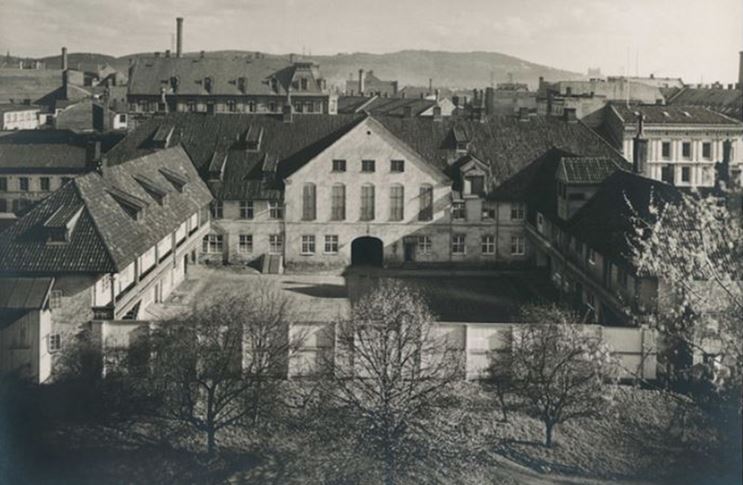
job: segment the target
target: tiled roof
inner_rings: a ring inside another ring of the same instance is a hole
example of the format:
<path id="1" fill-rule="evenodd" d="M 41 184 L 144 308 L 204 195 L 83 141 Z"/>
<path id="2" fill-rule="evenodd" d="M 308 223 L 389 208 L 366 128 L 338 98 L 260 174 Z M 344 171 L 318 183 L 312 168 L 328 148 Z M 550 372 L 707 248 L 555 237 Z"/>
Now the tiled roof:
<path id="1" fill-rule="evenodd" d="M 307 90 L 299 91 L 292 87 L 292 94 L 323 94 L 322 89 L 318 85 L 319 71 L 316 65 L 308 63 L 296 63 L 292 64 L 281 58 L 261 58 L 257 59 L 245 57 L 224 58 L 196 57 L 155 57 L 138 59 L 132 70 L 129 82 L 129 95 L 160 95 L 163 87 L 170 93 L 170 78 L 178 79 L 177 93 L 184 95 L 227 95 L 240 96 L 246 94 L 269 95 L 286 95 L 294 79 L 301 74 L 310 79 Z M 207 91 L 203 81 L 207 78 L 211 78 L 211 92 Z M 278 80 L 277 91 L 272 90 L 271 78 Z M 240 84 L 239 78 L 244 78 L 244 89 Z"/>
<path id="2" fill-rule="evenodd" d="M 32 278 L 22 277 L 8 278 L 0 277 L 0 309 L 7 310 L 34 310 L 43 308 L 50 290 L 54 281 L 54 277 L 46 277 Z"/>
<path id="3" fill-rule="evenodd" d="M 0 133 L 0 172 L 13 173 L 20 173 L 43 172 L 48 173 L 61 172 L 72 173 L 85 171 L 90 168 L 86 161 L 86 146 L 89 141 L 100 141 L 102 152 L 107 150 L 122 138 L 122 134 L 90 135 L 77 134 L 68 130 L 22 130 Z"/>
<path id="4" fill-rule="evenodd" d="M 743 128 L 742 122 L 700 106 L 658 105 L 629 105 L 618 103 L 614 103 L 610 106 L 625 124 L 637 124 L 638 113 L 644 115 L 646 125 L 658 124 L 667 125 L 699 124 L 730 125 L 738 125 Z"/>
<path id="5" fill-rule="evenodd" d="M 105 175 L 94 172 L 76 178 L 43 200 L 24 216 L 0 234 L 0 272 L 11 274 L 103 273 L 120 271 L 165 236 L 173 231 L 194 212 L 211 202 L 211 194 L 196 172 L 188 156 L 180 146 L 142 157 L 120 165 L 106 168 Z M 74 212 L 66 208 L 83 206 L 82 212 L 72 226 L 68 243 L 46 243 L 44 224 L 48 221 L 59 219 L 60 209 L 68 215 Z M 117 200 L 116 193 L 123 193 L 146 204 L 140 218 L 135 220 Z M 141 176 L 169 191 L 167 201 L 161 205 L 134 177 Z M 174 172 L 188 181 L 180 192 L 163 173 L 163 169 Z"/>
<path id="6" fill-rule="evenodd" d="M 40 108 L 37 106 L 25 104 L 13 103 L 5 103 L 0 105 L 0 113 L 9 112 L 29 111 L 30 110 L 38 111 Z"/>
<path id="7" fill-rule="evenodd" d="M 364 119 L 365 114 L 296 116 L 292 123 L 283 123 L 280 116 L 252 115 L 174 113 L 167 116 L 146 121 L 108 153 L 110 163 L 117 163 L 156 150 L 151 138 L 159 131 L 173 129 L 171 143 L 182 143 L 203 177 L 208 178 L 212 162 L 220 169 L 225 159 L 223 181 L 209 183 L 216 197 L 221 199 L 276 198 L 283 188 L 280 179 L 289 175 Z M 496 182 L 503 181 L 551 148 L 557 147 L 580 156 L 606 157 L 620 164 L 627 164 L 618 152 L 582 123 L 567 123 L 557 118 L 533 117 L 526 123 L 514 117 L 494 117 L 484 123 L 474 120 L 448 117 L 436 122 L 430 118 L 409 118 L 374 116 L 385 128 L 419 154 L 434 167 L 447 175 L 458 157 L 453 155 L 456 147 L 455 134 L 469 140 L 470 154 L 489 165 Z M 256 151 L 249 151 L 241 141 L 249 128 L 264 130 L 260 146 Z M 266 156 L 279 160 L 277 181 L 266 181 L 262 176 L 263 162 Z"/>
<path id="8" fill-rule="evenodd" d="M 677 89 L 667 92 L 667 103 L 674 106 L 701 106 L 740 120 L 743 115 L 743 91 L 739 89 L 705 88 L 692 88 L 686 87 L 681 89 Z"/>
<path id="9" fill-rule="evenodd" d="M 571 184 L 595 184 L 601 182 L 618 169 L 617 164 L 612 160 L 608 158 L 598 157 L 562 157 L 559 164 L 557 174 L 558 179 Z"/>
<path id="10" fill-rule="evenodd" d="M 393 116 L 404 116 L 406 107 L 410 107 L 412 116 L 416 116 L 425 111 L 431 108 L 437 104 L 435 100 L 426 99 L 404 98 L 367 97 L 359 96 L 343 96 L 338 98 L 338 112 L 348 114 L 356 113 L 362 110 L 374 115 Z"/>
<path id="11" fill-rule="evenodd" d="M 38 103 L 44 98 L 48 97 L 62 88 L 62 70 L 4 68 L 0 68 L 0 103 L 7 103 L 12 102 L 19 103 L 27 99 L 34 103 Z M 56 93 L 61 96 L 63 93 Z"/>
<path id="12" fill-rule="evenodd" d="M 627 237 L 635 232 L 632 221 L 633 209 L 641 219 L 650 219 L 649 210 L 653 201 L 657 203 L 674 202 L 680 200 L 681 192 L 674 186 L 625 171 L 617 171 L 605 180 L 601 187 L 589 201 L 572 216 L 566 230 L 593 249 L 618 261 L 630 263 L 631 249 Z"/>

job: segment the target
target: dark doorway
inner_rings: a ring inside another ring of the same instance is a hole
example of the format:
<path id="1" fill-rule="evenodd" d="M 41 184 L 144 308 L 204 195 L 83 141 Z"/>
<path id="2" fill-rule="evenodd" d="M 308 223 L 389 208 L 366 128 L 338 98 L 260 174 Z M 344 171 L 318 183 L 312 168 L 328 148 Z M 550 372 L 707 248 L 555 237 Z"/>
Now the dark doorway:
<path id="1" fill-rule="evenodd" d="M 404 245 L 404 262 L 408 263 L 414 261 L 415 250 L 416 244 L 411 242 L 405 242 Z"/>
<path id="2" fill-rule="evenodd" d="M 357 265 L 374 266 L 381 267 L 383 263 L 383 245 L 380 239 L 373 237 L 361 237 L 353 240 L 351 247 L 351 265 Z"/>

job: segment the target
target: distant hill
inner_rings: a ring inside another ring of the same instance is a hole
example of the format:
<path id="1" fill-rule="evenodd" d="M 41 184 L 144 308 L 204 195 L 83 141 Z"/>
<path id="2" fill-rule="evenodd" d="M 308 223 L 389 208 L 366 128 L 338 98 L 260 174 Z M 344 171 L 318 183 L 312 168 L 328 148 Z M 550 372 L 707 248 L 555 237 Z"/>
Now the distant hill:
<path id="1" fill-rule="evenodd" d="M 482 88 L 491 84 L 491 72 L 494 82 L 506 82 L 511 74 L 514 81 L 527 83 L 534 89 L 541 75 L 547 80 L 583 79 L 581 74 L 533 63 L 511 56 L 495 52 L 467 52 L 463 53 L 439 51 L 404 50 L 398 52 L 383 54 L 355 53 L 344 53 L 327 56 L 305 56 L 304 59 L 312 60 L 320 64 L 322 74 L 329 82 L 342 88 L 350 75 L 357 79 L 359 69 L 372 70 L 381 79 L 399 81 L 400 85 L 427 86 L 431 77 L 435 86 L 453 88 Z M 70 66 L 84 62 L 108 63 L 118 70 L 126 72 L 131 58 L 153 55 L 149 53 L 133 54 L 116 58 L 108 55 L 92 53 L 70 53 L 67 60 Z M 229 57 L 254 55 L 253 51 L 230 50 L 206 52 L 209 57 Z M 48 68 L 55 68 L 60 65 L 60 55 L 42 58 Z M 288 57 L 288 55 L 265 54 L 265 57 Z M 192 52 L 184 55 L 193 56 L 200 54 Z"/>

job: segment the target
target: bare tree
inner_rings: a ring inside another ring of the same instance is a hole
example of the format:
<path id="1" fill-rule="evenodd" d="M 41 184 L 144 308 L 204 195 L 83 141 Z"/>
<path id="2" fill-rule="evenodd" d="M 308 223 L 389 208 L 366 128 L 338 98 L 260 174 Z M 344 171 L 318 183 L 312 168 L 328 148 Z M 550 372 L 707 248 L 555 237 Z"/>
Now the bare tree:
<path id="1" fill-rule="evenodd" d="M 267 406 L 274 395 L 273 388 L 278 380 L 285 377 L 290 353 L 300 344 L 289 336 L 288 299 L 277 290 L 266 285 L 259 285 L 240 294 L 219 297 L 209 303 L 194 308 L 186 314 L 160 324 L 147 341 L 151 357 L 150 368 L 146 382 L 148 386 L 160 399 L 162 414 L 206 434 L 208 453 L 213 454 L 216 449 L 216 435 L 220 430 L 242 423 L 256 423 L 262 409 Z"/>
<path id="2" fill-rule="evenodd" d="M 435 432 L 432 421 L 427 419 L 437 400 L 443 397 L 450 383 L 463 375 L 460 355 L 437 330 L 434 317 L 421 297 L 413 290 L 397 282 L 384 282 L 355 304 L 348 319 L 338 324 L 336 360 L 333 377 L 329 381 L 331 394 L 349 418 L 355 434 L 357 444 L 366 454 L 381 464 L 384 483 L 392 484 L 413 465 L 430 458 L 420 448 Z"/>
<path id="3" fill-rule="evenodd" d="M 511 362 L 511 390 L 524 400 L 529 410 L 544 423 L 545 434 L 544 445 L 550 448 L 553 443 L 553 432 L 556 425 L 576 418 L 593 416 L 604 411 L 609 403 L 614 387 L 606 384 L 614 378 L 616 368 L 609 350 L 599 337 L 589 334 L 583 327 L 568 323 L 571 313 L 554 306 L 528 308 L 524 319 L 528 321 L 538 318 L 541 323 L 530 323 L 514 328 Z"/>

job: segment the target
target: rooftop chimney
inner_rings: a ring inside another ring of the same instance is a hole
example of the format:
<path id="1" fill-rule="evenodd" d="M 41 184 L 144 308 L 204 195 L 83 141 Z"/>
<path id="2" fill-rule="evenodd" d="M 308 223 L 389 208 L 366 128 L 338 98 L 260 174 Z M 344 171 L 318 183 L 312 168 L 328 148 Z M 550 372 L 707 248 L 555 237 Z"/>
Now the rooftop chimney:
<path id="1" fill-rule="evenodd" d="M 648 141 L 643 137 L 644 133 L 644 115 L 640 114 L 638 117 L 638 126 L 637 133 L 633 141 L 633 168 L 634 172 L 641 175 L 645 175 L 647 161 L 648 145 Z"/>
<path id="2" fill-rule="evenodd" d="M 364 87 L 365 89 L 364 82 L 364 71 L 363 69 L 359 69 L 358 74 L 359 75 L 358 80 L 358 94 L 361 96 L 365 95 L 364 94 Z"/>
<path id="3" fill-rule="evenodd" d="M 429 78 L 429 82 L 428 93 L 429 95 L 432 94 L 433 90 L 433 82 L 432 78 Z"/>
<path id="4" fill-rule="evenodd" d="M 68 68 L 67 48 L 66 47 L 62 47 L 61 52 L 61 69 L 63 70 L 67 70 Z"/>
<path id="5" fill-rule="evenodd" d="M 165 52 L 165 57 L 169 58 L 171 53 L 171 52 L 168 48 Z"/>
<path id="6" fill-rule="evenodd" d="M 176 45 L 176 57 L 180 58 L 182 55 L 182 46 L 183 24 L 183 17 L 177 17 L 176 20 L 177 24 Z"/>
<path id="7" fill-rule="evenodd" d="M 576 108 L 564 108 L 564 120 L 569 123 L 576 123 L 577 121 Z"/>

